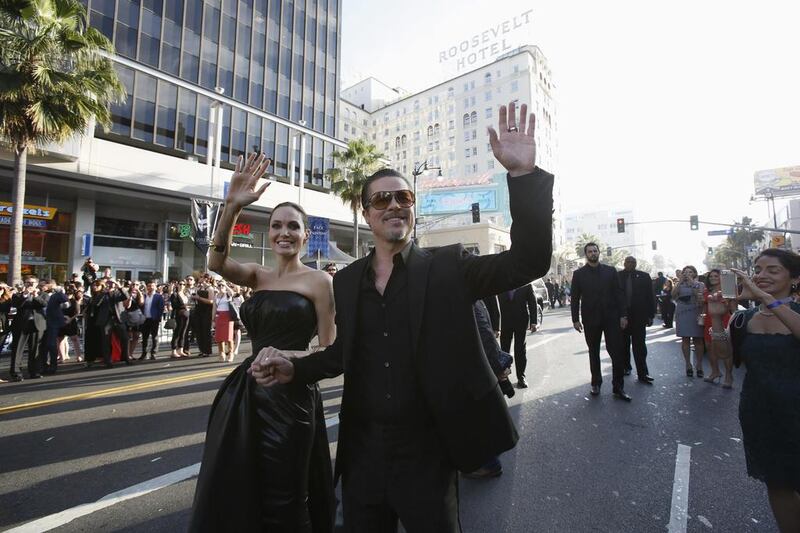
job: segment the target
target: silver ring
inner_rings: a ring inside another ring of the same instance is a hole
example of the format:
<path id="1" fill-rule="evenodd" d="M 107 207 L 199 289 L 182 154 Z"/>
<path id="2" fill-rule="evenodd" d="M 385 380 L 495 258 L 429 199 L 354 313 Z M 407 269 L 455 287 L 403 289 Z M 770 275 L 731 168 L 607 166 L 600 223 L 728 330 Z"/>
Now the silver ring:
<path id="1" fill-rule="evenodd" d="M 517 126 L 513 126 L 508 128 L 508 132 L 518 132 L 519 130 Z"/>

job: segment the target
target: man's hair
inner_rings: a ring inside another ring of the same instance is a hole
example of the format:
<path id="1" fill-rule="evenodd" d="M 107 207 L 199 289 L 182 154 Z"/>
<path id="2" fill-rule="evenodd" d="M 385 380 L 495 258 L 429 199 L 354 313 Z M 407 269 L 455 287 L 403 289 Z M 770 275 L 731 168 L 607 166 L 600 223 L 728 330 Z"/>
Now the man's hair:
<path id="1" fill-rule="evenodd" d="M 361 193 L 361 204 L 362 208 L 366 209 L 370 196 L 370 187 L 373 182 L 379 179 L 387 177 L 396 177 L 402 179 L 410 188 L 411 186 L 406 177 L 396 170 L 389 168 L 383 168 L 367 177 L 363 185 Z"/>
<path id="2" fill-rule="evenodd" d="M 663 276 L 663 272 L 660 271 L 656 274 L 659 276 Z"/>
<path id="3" fill-rule="evenodd" d="M 592 242 L 589 242 L 585 244 L 583 250 L 584 248 L 584 254 L 588 253 L 587 252 L 588 247 L 593 246 L 599 249 L 599 247 L 596 243 Z"/>

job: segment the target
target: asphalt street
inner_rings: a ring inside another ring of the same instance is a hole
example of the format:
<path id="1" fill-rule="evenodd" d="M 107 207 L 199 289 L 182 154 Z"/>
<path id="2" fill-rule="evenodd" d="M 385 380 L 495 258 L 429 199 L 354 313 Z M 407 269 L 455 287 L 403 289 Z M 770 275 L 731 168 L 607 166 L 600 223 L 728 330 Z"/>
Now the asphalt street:
<path id="1" fill-rule="evenodd" d="M 634 398 L 629 404 L 611 396 L 610 359 L 602 359 L 606 378 L 600 397 L 590 397 L 588 359 L 583 337 L 572 329 L 567 311 L 558 309 L 546 312 L 543 330 L 528 336 L 528 389 L 519 391 L 508 404 L 522 436 L 516 448 L 502 456 L 504 474 L 496 479 L 460 481 L 461 521 L 465 532 L 540 532 L 776 531 L 763 484 L 747 478 L 737 413 L 742 372 L 738 370 L 733 392 L 686 376 L 674 331 L 661 328 L 660 323 L 648 329 L 648 363 L 656 384 L 648 386 L 626 377 L 626 389 Z M 35 531 L 79 531 L 176 532 L 187 527 L 209 408 L 221 380 L 234 367 L 209 359 L 172 360 L 165 357 L 127 367 L 85 370 L 78 365 L 64 365 L 57 376 L 0 385 L 0 530 Z M 335 451 L 341 378 L 322 382 L 331 449 Z M 0 374 L 8 364 L 7 356 L 0 365 Z"/>

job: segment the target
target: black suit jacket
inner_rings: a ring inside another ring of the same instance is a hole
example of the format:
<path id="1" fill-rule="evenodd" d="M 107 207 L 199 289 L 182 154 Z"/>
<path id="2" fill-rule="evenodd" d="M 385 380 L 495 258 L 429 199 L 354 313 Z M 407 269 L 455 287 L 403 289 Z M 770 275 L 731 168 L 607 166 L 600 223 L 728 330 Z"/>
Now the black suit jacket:
<path id="1" fill-rule="evenodd" d="M 48 299 L 48 294 L 40 294 L 34 297 L 29 297 L 21 294 L 17 294 L 12 297 L 12 307 L 16 308 L 17 312 L 13 320 L 11 327 L 13 333 L 18 334 L 23 331 L 23 326 L 33 317 L 35 328 L 39 333 L 44 333 L 47 327 L 47 323 L 45 315 L 45 310 Z"/>
<path id="2" fill-rule="evenodd" d="M 649 274 L 642 271 L 635 270 L 630 274 L 632 277 L 632 293 L 631 304 L 626 308 L 627 317 L 631 323 L 645 323 L 648 319 L 651 320 L 655 317 L 655 299 L 653 289 L 653 283 Z M 627 274 L 624 270 L 618 273 L 620 285 L 624 295 L 625 294 L 626 280 Z M 627 295 L 625 295 L 625 301 L 627 305 Z"/>
<path id="3" fill-rule="evenodd" d="M 412 355 L 420 388 L 446 452 L 455 467 L 463 471 L 475 471 L 491 457 L 514 446 L 518 437 L 496 378 L 485 357 L 473 312 L 473 301 L 518 287 L 544 274 L 549 269 L 552 250 L 552 175 L 537 168 L 533 174 L 508 179 L 512 220 L 510 250 L 494 255 L 476 256 L 466 252 L 461 244 L 427 250 L 412 246 L 407 261 L 411 344 L 414 348 Z M 337 474 L 347 468 L 348 455 L 353 453 L 348 424 L 348 407 L 364 399 L 353 397 L 348 385 L 348 369 L 354 358 L 359 307 L 359 285 L 372 258 L 371 254 L 342 270 L 334 277 L 337 335 L 335 342 L 325 350 L 294 361 L 296 382 L 310 383 L 344 373 L 344 384 L 336 465 Z"/>
<path id="4" fill-rule="evenodd" d="M 489 318 L 491 327 L 494 332 L 500 331 L 500 313 L 497 298 L 494 294 L 493 296 L 484 297 L 482 300 L 488 313 Z"/>
<path id="5" fill-rule="evenodd" d="M 584 325 L 596 326 L 602 324 L 605 319 L 613 318 L 617 319 L 626 316 L 625 296 L 620 285 L 617 270 L 610 266 L 600 263 L 596 268 L 585 265 L 573 273 L 571 289 L 571 312 L 573 322 L 579 322 L 579 308 L 580 310 L 580 319 Z"/>
<path id="6" fill-rule="evenodd" d="M 534 292 L 530 282 L 514 290 L 513 298 L 509 299 L 508 290 L 498 294 L 498 299 L 500 311 L 501 329 L 511 328 L 512 329 L 527 328 L 531 325 L 536 324 L 538 319 L 537 314 L 537 304 Z"/>

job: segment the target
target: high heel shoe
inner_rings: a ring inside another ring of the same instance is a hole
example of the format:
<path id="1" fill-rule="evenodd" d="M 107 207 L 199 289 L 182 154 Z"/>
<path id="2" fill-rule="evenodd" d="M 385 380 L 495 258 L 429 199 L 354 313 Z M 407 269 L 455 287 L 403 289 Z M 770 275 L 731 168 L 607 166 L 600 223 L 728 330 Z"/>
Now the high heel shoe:
<path id="1" fill-rule="evenodd" d="M 700 368 L 699 367 L 696 371 L 696 374 L 698 378 L 703 378 L 704 374 L 703 370 Z"/>
<path id="2" fill-rule="evenodd" d="M 711 383 L 713 384 L 717 381 L 721 381 L 722 375 L 720 374 L 713 374 L 709 376 L 705 378 L 704 377 L 704 382 Z"/>
<path id="3" fill-rule="evenodd" d="M 694 376 L 694 372 L 692 367 L 687 367 L 686 370 L 686 376 L 688 377 L 692 377 Z"/>
<path id="4" fill-rule="evenodd" d="M 722 388 L 727 389 L 732 389 L 733 387 L 733 383 L 734 381 L 732 376 L 730 382 L 727 381 L 722 384 Z"/>

